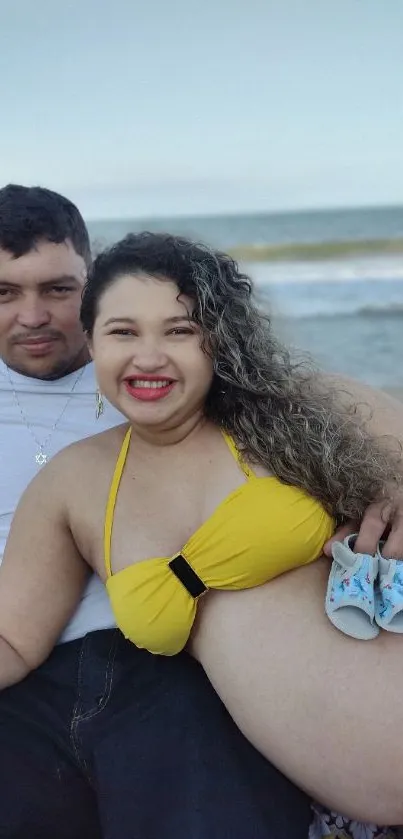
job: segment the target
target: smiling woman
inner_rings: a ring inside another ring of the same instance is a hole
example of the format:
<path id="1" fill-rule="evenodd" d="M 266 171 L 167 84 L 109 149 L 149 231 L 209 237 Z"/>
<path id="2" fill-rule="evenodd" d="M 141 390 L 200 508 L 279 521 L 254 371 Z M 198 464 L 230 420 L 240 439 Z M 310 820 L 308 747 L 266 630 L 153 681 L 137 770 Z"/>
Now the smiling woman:
<path id="1" fill-rule="evenodd" d="M 173 389 L 178 380 L 165 375 L 162 379 L 161 375 L 144 373 L 139 375 L 125 377 L 125 385 L 129 394 L 140 401 L 156 401 L 168 395 Z M 187 309 L 183 316 L 174 316 L 161 321 L 164 330 L 163 334 L 177 338 L 196 334 L 197 326 L 192 321 Z M 105 322 L 105 329 L 112 324 L 130 324 L 125 327 L 121 325 L 114 328 L 110 334 L 119 335 L 127 338 L 135 335 L 140 338 L 139 329 L 135 321 L 125 318 L 111 318 Z M 148 276 L 149 281 L 154 279 Z M 142 278 L 147 281 L 147 276 Z M 181 301 L 185 308 L 184 301 Z"/>
<path id="2" fill-rule="evenodd" d="M 0 574 L 0 684 L 5 687 L 46 658 L 74 608 L 85 581 L 87 563 L 105 583 L 119 628 L 133 647 L 172 657 L 186 648 L 198 658 L 237 723 L 254 745 L 306 791 L 354 815 L 375 816 L 374 788 L 382 784 L 381 813 L 401 814 L 401 804 L 395 802 L 396 776 L 384 762 L 380 779 L 379 743 L 386 727 L 373 742 L 366 731 L 361 753 L 356 749 L 348 768 L 337 744 L 343 719 L 353 720 L 354 731 L 382 716 L 385 697 L 380 688 L 369 689 L 373 666 L 384 667 L 388 685 L 393 667 L 400 673 L 400 653 L 391 641 L 381 658 L 375 641 L 361 666 L 356 648 L 327 624 L 323 616 L 323 585 L 326 568 L 318 559 L 338 520 L 361 517 L 369 503 L 385 499 L 400 482 L 399 459 L 369 435 L 353 409 L 343 408 L 309 368 L 303 373 L 273 335 L 271 323 L 255 304 L 251 282 L 229 257 L 177 237 L 147 234 L 132 235 L 97 257 L 84 290 L 81 314 L 102 392 L 126 417 L 129 423 L 78 444 L 54 458 L 27 491 L 16 514 Z M 328 659 L 349 670 L 353 704 L 344 692 L 342 702 L 329 702 L 322 674 Z M 249 822 L 241 801 L 226 814 L 228 836 L 243 838 L 249 835 Z M 403 755 L 388 729 L 388 747 L 395 749 L 394 768 L 403 764 Z M 371 712 L 366 717 L 357 699 L 363 682 Z M 351 772 L 364 772 L 366 782 L 352 791 Z M 329 747 L 329 773 L 321 751 L 323 742 Z M 399 702 L 387 710 L 399 722 Z M 254 812 L 267 806 L 267 788 Z M 293 804 L 284 808 L 293 826 Z M 264 819 L 256 836 L 268 835 Z"/>
<path id="3" fill-rule="evenodd" d="M 94 324 L 88 325 L 86 318 L 91 317 L 90 310 L 94 303 L 89 285 L 84 295 L 82 311 L 83 323 L 90 340 L 90 350 L 94 360 L 99 386 L 108 399 L 126 415 L 130 422 L 139 423 L 145 428 L 152 426 L 154 433 L 157 426 L 161 427 L 164 437 L 188 416 L 193 424 L 202 416 L 205 399 L 213 381 L 213 364 L 209 355 L 201 351 L 202 330 L 193 316 L 194 300 L 186 294 L 178 294 L 178 288 L 174 280 L 140 270 L 135 273 L 125 273 L 123 269 L 111 284 L 106 276 L 97 288 L 97 316 Z M 135 318 L 122 315 L 133 309 L 135 299 Z M 102 294 L 98 297 L 98 290 L 102 287 Z"/>

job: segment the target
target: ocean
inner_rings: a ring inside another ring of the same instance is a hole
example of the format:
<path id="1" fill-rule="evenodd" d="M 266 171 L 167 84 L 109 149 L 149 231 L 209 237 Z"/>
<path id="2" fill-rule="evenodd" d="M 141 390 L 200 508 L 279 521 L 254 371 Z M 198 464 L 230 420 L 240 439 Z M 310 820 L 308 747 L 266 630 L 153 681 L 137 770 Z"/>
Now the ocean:
<path id="1" fill-rule="evenodd" d="M 129 232 L 144 230 L 171 232 L 191 237 L 232 253 L 255 281 L 258 293 L 273 318 L 274 327 L 285 341 L 297 350 L 309 353 L 323 369 L 348 375 L 378 387 L 403 388 L 403 207 L 348 210 L 171 218 L 105 220 L 88 223 L 95 249 L 117 240 Z"/>

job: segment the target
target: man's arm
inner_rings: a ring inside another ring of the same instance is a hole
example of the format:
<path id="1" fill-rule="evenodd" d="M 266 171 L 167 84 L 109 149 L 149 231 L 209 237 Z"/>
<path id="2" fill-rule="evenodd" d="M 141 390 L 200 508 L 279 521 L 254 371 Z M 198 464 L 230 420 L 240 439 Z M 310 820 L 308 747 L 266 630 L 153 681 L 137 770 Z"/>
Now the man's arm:
<path id="1" fill-rule="evenodd" d="M 403 402 L 389 395 L 383 391 L 372 387 L 362 382 L 333 374 L 323 375 L 323 381 L 328 385 L 333 385 L 337 389 L 341 403 L 346 405 L 357 404 L 359 410 L 367 424 L 368 429 L 374 436 L 393 436 L 403 445 Z"/>
<path id="2" fill-rule="evenodd" d="M 341 402 L 346 405 L 356 403 L 370 433 L 375 436 L 394 438 L 403 448 L 403 403 L 389 395 L 366 384 L 337 375 L 330 374 L 322 377 L 324 382 L 336 387 Z M 396 492 L 392 506 L 381 503 L 371 505 L 366 512 L 359 528 L 359 533 L 354 549 L 359 552 L 374 554 L 387 526 L 390 528 L 382 553 L 387 557 L 403 558 L 403 492 Z M 345 535 L 352 532 L 352 527 L 347 525 L 337 531 L 334 538 L 325 545 L 325 554 L 331 558 L 331 546 L 334 539 L 343 539 Z"/>
<path id="3" fill-rule="evenodd" d="M 0 572 L 0 690 L 23 678 L 47 658 L 77 605 L 86 580 L 87 568 L 74 543 L 64 510 L 62 495 L 64 485 L 57 462 L 53 462 L 41 472 L 24 493 L 14 517 Z"/>

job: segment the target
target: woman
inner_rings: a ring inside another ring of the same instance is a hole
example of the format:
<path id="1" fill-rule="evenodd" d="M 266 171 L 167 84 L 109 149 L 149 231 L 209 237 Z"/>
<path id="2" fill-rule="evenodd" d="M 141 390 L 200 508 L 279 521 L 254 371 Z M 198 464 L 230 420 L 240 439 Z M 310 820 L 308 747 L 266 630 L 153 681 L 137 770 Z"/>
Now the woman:
<path id="1" fill-rule="evenodd" d="M 332 394 L 320 391 L 314 376 L 294 367 L 272 335 L 269 322 L 253 303 L 250 282 L 227 257 L 176 238 L 145 234 L 128 238 L 97 258 L 83 297 L 82 318 L 96 366 L 101 391 L 128 418 L 129 424 L 66 449 L 47 466 L 27 491 L 16 514 L 0 576 L 0 634 L 4 640 L 0 668 L 0 687 L 17 681 L 46 658 L 76 604 L 85 581 L 87 562 L 105 580 L 120 628 L 130 639 L 156 653 L 175 654 L 185 645 L 200 662 L 240 728 L 258 749 L 312 796 L 353 816 L 390 823 L 403 820 L 403 804 L 400 797 L 402 752 L 396 732 L 400 720 L 399 695 L 401 688 L 399 640 L 388 635 L 366 646 L 339 635 L 322 616 L 328 564 L 320 561 L 273 580 L 275 576 L 317 559 L 336 522 L 361 517 L 368 504 L 384 496 L 384 486 L 399 481 L 396 457 L 369 437 L 354 415 L 336 408 Z"/>

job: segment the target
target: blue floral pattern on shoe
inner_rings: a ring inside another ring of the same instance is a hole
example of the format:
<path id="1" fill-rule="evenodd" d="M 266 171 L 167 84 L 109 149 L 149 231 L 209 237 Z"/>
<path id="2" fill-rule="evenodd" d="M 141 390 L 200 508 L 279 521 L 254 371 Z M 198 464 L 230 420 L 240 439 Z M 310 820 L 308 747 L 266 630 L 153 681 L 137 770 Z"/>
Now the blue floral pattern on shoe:
<path id="1" fill-rule="evenodd" d="M 379 594 L 377 609 L 379 615 L 383 621 L 387 622 L 391 620 L 398 612 L 403 611 L 403 560 L 389 560 L 388 564 L 390 567 L 389 573 L 380 573 L 378 590 Z"/>
<path id="2" fill-rule="evenodd" d="M 360 565 L 354 569 L 346 569 L 339 578 L 334 580 L 331 588 L 330 601 L 337 608 L 339 603 L 344 605 L 347 595 L 349 600 L 360 600 L 367 603 L 371 609 L 374 603 L 374 594 L 372 574 L 373 557 L 364 554 Z"/>
<path id="3" fill-rule="evenodd" d="M 325 603 L 325 611 L 333 625 L 338 629 L 351 637 L 362 640 L 370 640 L 379 634 L 379 628 L 375 622 L 375 600 L 374 585 L 378 569 L 378 558 L 368 554 L 354 553 L 355 536 L 351 535 L 342 542 L 334 542 L 332 546 L 333 561 L 330 573 Z"/>

